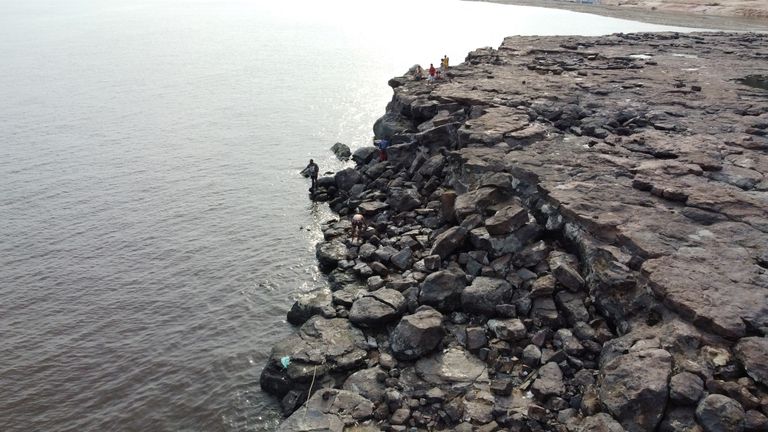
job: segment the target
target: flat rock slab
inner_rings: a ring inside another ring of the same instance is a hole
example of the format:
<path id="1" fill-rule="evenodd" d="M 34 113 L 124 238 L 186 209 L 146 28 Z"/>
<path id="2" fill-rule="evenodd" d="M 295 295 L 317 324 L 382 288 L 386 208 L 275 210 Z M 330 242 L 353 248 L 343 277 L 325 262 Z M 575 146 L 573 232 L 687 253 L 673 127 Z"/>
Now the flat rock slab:
<path id="1" fill-rule="evenodd" d="M 459 128 L 464 147 L 452 153 L 461 160 L 462 184 L 479 185 L 484 177 L 501 172 L 512 173 L 521 190 L 538 190 L 550 208 L 557 210 L 547 222 L 548 228 L 569 225 L 613 246 L 631 252 L 634 264 L 642 264 L 642 282 L 670 308 L 703 329 L 734 340 L 747 336 L 749 328 L 768 330 L 768 263 L 762 259 L 768 252 L 768 107 L 765 103 L 766 90 L 745 86 L 742 79 L 763 69 L 768 35 L 708 33 L 685 34 L 662 33 L 654 34 L 621 34 L 597 37 L 507 37 L 499 49 L 480 49 L 469 54 L 465 63 L 452 69 L 455 79 L 426 90 L 424 99 L 454 102 L 463 108 L 485 107 Z M 480 189 L 459 195 L 455 207 L 459 219 L 487 208 L 492 188 Z M 553 272 L 561 284 L 575 290 L 582 286 L 577 267 L 554 265 Z M 416 81 L 395 89 L 395 96 L 412 97 L 427 85 Z M 527 105 L 528 120 L 518 116 L 516 106 Z M 515 265 L 534 265 L 521 259 Z"/>
<path id="2" fill-rule="evenodd" d="M 373 414 L 374 404 L 369 400 L 353 392 L 335 389 L 321 389 L 311 397 L 305 406 L 295 412 L 279 426 L 277 432 L 301 432 L 334 431 L 342 432 L 346 427 L 365 420 L 371 418 Z"/>
<path id="3" fill-rule="evenodd" d="M 469 386 L 475 383 L 488 383 L 487 367 L 485 363 L 462 348 L 456 347 L 451 347 L 442 352 L 418 360 L 416 364 L 416 373 L 427 382 L 434 384 L 441 385 Z"/>

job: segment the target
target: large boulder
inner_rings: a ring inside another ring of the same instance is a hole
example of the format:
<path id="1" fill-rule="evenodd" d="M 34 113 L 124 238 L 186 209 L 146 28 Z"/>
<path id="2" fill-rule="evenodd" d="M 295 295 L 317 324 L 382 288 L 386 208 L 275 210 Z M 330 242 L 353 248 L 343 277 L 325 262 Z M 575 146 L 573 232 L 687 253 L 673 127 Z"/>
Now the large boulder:
<path id="1" fill-rule="evenodd" d="M 315 315 L 321 315 L 327 318 L 332 317 L 335 313 L 332 302 L 332 294 L 330 289 L 323 289 L 301 295 L 293 305 L 287 314 L 287 319 L 291 324 L 298 325 L 302 324 Z"/>
<path id="2" fill-rule="evenodd" d="M 316 245 L 316 256 L 318 260 L 318 264 L 321 271 L 327 273 L 334 269 L 338 264 L 338 262 L 343 260 L 346 258 L 347 248 L 341 241 L 334 240 L 329 242 L 321 242 Z"/>
<path id="3" fill-rule="evenodd" d="M 352 160 L 358 164 L 362 165 L 366 164 L 371 161 L 374 157 L 379 151 L 376 147 L 370 146 L 364 146 L 356 149 L 352 155 Z"/>
<path id="4" fill-rule="evenodd" d="M 485 221 L 486 228 L 489 234 L 495 236 L 508 234 L 513 232 L 528 222 L 529 217 L 527 211 L 519 204 L 515 203 L 507 206 L 501 209 Z"/>
<path id="5" fill-rule="evenodd" d="M 393 112 L 387 112 L 384 116 L 380 117 L 374 124 L 373 129 L 375 137 L 381 139 L 386 139 L 391 141 L 394 136 L 407 132 L 413 132 L 414 130 L 412 122 L 403 116 Z"/>
<path id="6" fill-rule="evenodd" d="M 406 303 L 405 299 L 401 293 L 395 290 L 386 288 L 382 288 L 375 291 L 368 293 L 354 301 L 353 305 L 349 312 L 349 320 L 356 325 L 366 327 L 374 327 L 382 325 L 395 320 L 404 312 Z"/>
<path id="7" fill-rule="evenodd" d="M 325 374 L 350 370 L 363 364 L 367 356 L 365 335 L 348 320 L 339 318 L 330 319 L 314 316 L 301 326 L 297 333 L 279 341 L 273 346 L 267 364 L 262 372 L 260 379 L 261 388 L 267 392 L 282 397 L 291 390 L 308 389 L 313 378 L 320 380 Z"/>
<path id="8" fill-rule="evenodd" d="M 420 195 L 417 190 L 413 189 L 397 188 L 391 190 L 389 194 L 388 202 L 392 208 L 399 212 L 405 212 L 413 210 L 421 206 Z"/>
<path id="9" fill-rule="evenodd" d="M 302 409 L 297 411 L 277 427 L 277 432 L 305 432 L 328 431 L 341 431 L 350 426 L 373 417 L 374 404 L 364 397 L 354 392 L 335 389 L 321 389 L 313 395 Z"/>
<path id="10" fill-rule="evenodd" d="M 672 357 L 669 352 L 661 349 L 648 349 L 619 356 L 608 362 L 601 369 L 601 374 L 599 394 L 600 399 L 609 412 L 617 419 L 628 432 L 640 432 L 653 431 L 662 419 L 668 398 L 668 383 L 672 368 Z"/>
<path id="11" fill-rule="evenodd" d="M 338 142 L 331 147 L 331 151 L 334 153 L 339 160 L 345 161 L 349 159 L 351 155 L 350 147 L 342 143 Z"/>
<path id="12" fill-rule="evenodd" d="M 400 251 L 390 257 L 390 262 L 402 271 L 410 267 L 412 261 L 413 253 L 410 247 L 405 247 Z"/>
<path id="13" fill-rule="evenodd" d="M 387 376 L 385 371 L 381 367 L 377 366 L 372 368 L 364 369 L 358 371 L 349 376 L 344 382 L 342 389 L 358 394 L 371 401 L 377 403 L 383 400 L 386 389 L 386 385 L 381 378 Z"/>
<path id="14" fill-rule="evenodd" d="M 351 167 L 337 172 L 334 177 L 337 188 L 341 191 L 349 191 L 355 184 L 362 183 L 366 180 L 364 177 L 359 171 Z"/>
<path id="15" fill-rule="evenodd" d="M 558 282 L 570 290 L 575 291 L 580 289 L 584 286 L 585 282 L 583 278 L 576 269 L 577 265 L 577 261 L 572 255 L 557 251 L 558 252 L 553 251 L 549 256 L 548 263 L 553 276 L 557 279 Z"/>
<path id="16" fill-rule="evenodd" d="M 421 357 L 436 348 L 442 340 L 444 332 L 442 326 L 443 315 L 436 310 L 428 306 L 420 306 L 414 314 L 404 316 L 400 321 L 393 331 L 390 337 L 390 346 L 395 357 L 402 360 L 413 360 Z"/>
<path id="17" fill-rule="evenodd" d="M 748 375 L 757 381 L 768 386 L 768 338 L 764 337 L 747 337 L 741 339 L 734 349 L 736 357 L 742 364 Z"/>
<path id="18" fill-rule="evenodd" d="M 743 408 L 738 402 L 726 396 L 717 394 L 711 394 L 702 400 L 699 404 L 696 410 L 696 417 L 699 423 L 706 432 L 739 432 L 744 429 L 745 415 Z"/>
<path id="19" fill-rule="evenodd" d="M 423 282 L 419 294 L 419 303 L 432 306 L 442 311 L 447 312 L 453 311 L 459 306 L 462 292 L 465 288 L 467 284 L 466 279 L 466 275 L 462 272 L 454 270 L 442 270 L 429 274 Z"/>
<path id="20" fill-rule="evenodd" d="M 461 221 L 471 214 L 479 213 L 480 214 L 484 213 L 487 208 L 492 205 L 497 204 L 502 200 L 502 193 L 496 187 L 483 187 L 474 191 L 468 192 L 457 197 L 454 207 L 455 214 L 458 220 Z"/>
<path id="21" fill-rule="evenodd" d="M 524 244 L 516 234 L 510 234 L 495 236 L 491 235 L 486 227 L 478 227 L 471 230 L 469 234 L 469 239 L 472 245 L 477 249 L 483 250 L 487 252 L 492 256 L 497 257 L 507 254 L 519 252 L 523 248 Z"/>
<path id="22" fill-rule="evenodd" d="M 429 255 L 439 255 L 443 259 L 447 258 L 450 255 L 457 249 L 463 245 L 468 232 L 466 228 L 459 226 L 450 228 L 436 237 L 430 250 Z"/>
<path id="23" fill-rule="evenodd" d="M 516 318 L 511 319 L 501 320 L 494 320 L 496 319 L 489 320 L 487 324 L 490 331 L 499 339 L 507 341 L 516 341 L 525 338 L 527 334 L 527 329 L 521 320 Z"/>
<path id="24" fill-rule="evenodd" d="M 482 276 L 474 279 L 471 285 L 465 288 L 461 294 L 461 301 L 462 309 L 466 312 L 484 314 L 489 316 L 495 314 L 496 306 L 500 304 L 508 304 L 513 292 L 511 285 L 506 280 Z"/>
<path id="25" fill-rule="evenodd" d="M 563 374 L 557 363 L 553 362 L 547 363 L 539 369 L 538 376 L 531 387 L 531 390 L 534 395 L 541 400 L 543 400 L 551 396 L 557 396 L 562 395 L 565 391 L 565 386 L 563 380 Z"/>
<path id="26" fill-rule="evenodd" d="M 673 376 L 670 381 L 670 399 L 674 402 L 680 405 L 695 405 L 699 400 L 703 394 L 704 385 L 703 380 L 693 373 L 685 371 Z"/>

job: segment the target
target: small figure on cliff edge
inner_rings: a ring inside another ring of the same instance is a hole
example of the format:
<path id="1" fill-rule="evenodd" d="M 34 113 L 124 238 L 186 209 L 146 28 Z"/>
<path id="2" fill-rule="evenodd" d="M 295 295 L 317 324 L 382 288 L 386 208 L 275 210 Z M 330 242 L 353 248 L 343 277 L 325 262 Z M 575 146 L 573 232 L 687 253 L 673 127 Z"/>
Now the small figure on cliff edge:
<path id="1" fill-rule="evenodd" d="M 316 189 L 317 182 L 319 170 L 318 164 L 314 163 L 313 159 L 310 159 L 307 166 L 304 170 L 309 176 L 311 180 L 311 186 L 310 190 L 313 194 Z"/>
<path id="2" fill-rule="evenodd" d="M 444 76 L 447 73 L 449 65 L 449 59 L 447 55 L 447 53 L 441 60 L 441 70 Z"/>
<path id="3" fill-rule="evenodd" d="M 387 148 L 388 148 L 390 144 L 389 140 L 384 139 L 376 140 L 374 138 L 374 144 L 379 150 L 379 160 L 382 161 L 387 161 L 388 159 Z"/>
<path id="4" fill-rule="evenodd" d="M 351 240 L 354 244 L 355 239 L 358 239 L 361 243 L 362 239 L 362 235 L 367 225 L 366 221 L 364 217 L 361 213 L 357 213 L 353 216 L 352 221 L 351 236 Z"/>
<path id="5" fill-rule="evenodd" d="M 428 83 L 430 84 L 434 83 L 436 76 L 436 70 L 433 64 L 431 63 L 430 62 L 430 67 L 428 71 L 429 74 L 428 79 Z"/>

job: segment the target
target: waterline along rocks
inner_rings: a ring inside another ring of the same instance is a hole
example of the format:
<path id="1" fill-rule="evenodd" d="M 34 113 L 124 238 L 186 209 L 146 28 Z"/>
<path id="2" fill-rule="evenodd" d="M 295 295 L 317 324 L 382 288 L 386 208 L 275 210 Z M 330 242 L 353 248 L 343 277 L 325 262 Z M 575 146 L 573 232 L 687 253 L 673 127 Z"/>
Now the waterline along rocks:
<path id="1" fill-rule="evenodd" d="M 768 91 L 740 84 L 742 77 L 768 74 L 768 35 L 751 34 L 694 34 L 658 33 L 584 37 L 508 37 L 498 49 L 478 49 L 450 71 L 450 81 L 429 85 L 408 75 L 389 80 L 395 93 L 384 116 L 373 126 L 377 138 L 391 139 L 388 162 L 379 162 L 373 147 L 356 151 L 351 157 L 357 166 L 319 180 L 318 198 L 327 200 L 340 217 L 324 226 L 324 241 L 317 245 L 318 259 L 333 288 L 301 298 L 291 310 L 290 321 L 301 326 L 295 335 L 275 346 L 261 377 L 262 388 L 280 398 L 288 419 L 279 430 L 636 431 L 762 431 L 768 429 L 768 116 Z M 349 241 L 349 216 L 359 208 L 370 222 L 361 242 Z"/>

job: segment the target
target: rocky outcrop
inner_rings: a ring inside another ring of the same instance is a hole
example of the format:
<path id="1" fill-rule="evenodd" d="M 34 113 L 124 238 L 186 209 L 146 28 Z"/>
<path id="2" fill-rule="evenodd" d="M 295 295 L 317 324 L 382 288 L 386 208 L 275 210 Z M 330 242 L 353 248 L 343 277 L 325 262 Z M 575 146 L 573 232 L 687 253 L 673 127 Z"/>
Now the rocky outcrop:
<path id="1" fill-rule="evenodd" d="M 429 85 L 408 75 L 390 80 L 395 93 L 374 133 L 392 140 L 388 161 L 379 161 L 372 146 L 351 155 L 356 166 L 320 180 L 316 195 L 341 217 L 323 225 L 323 241 L 316 246 L 319 266 L 328 276 L 331 292 L 301 299 L 292 307 L 291 322 L 305 322 L 296 336 L 276 345 L 261 378 L 262 388 L 281 397 L 286 413 L 293 411 L 314 391 L 340 387 L 357 393 L 372 402 L 372 415 L 359 419 L 360 427 L 388 430 L 714 430 L 761 430 L 768 410 L 765 365 L 768 324 L 768 164 L 768 114 L 764 91 L 738 82 L 765 61 L 765 34 L 618 34 L 605 37 L 507 38 L 500 48 L 472 51 L 464 64 L 450 69 L 450 81 Z M 350 213 L 362 211 L 369 223 L 360 240 L 350 241 Z"/>

